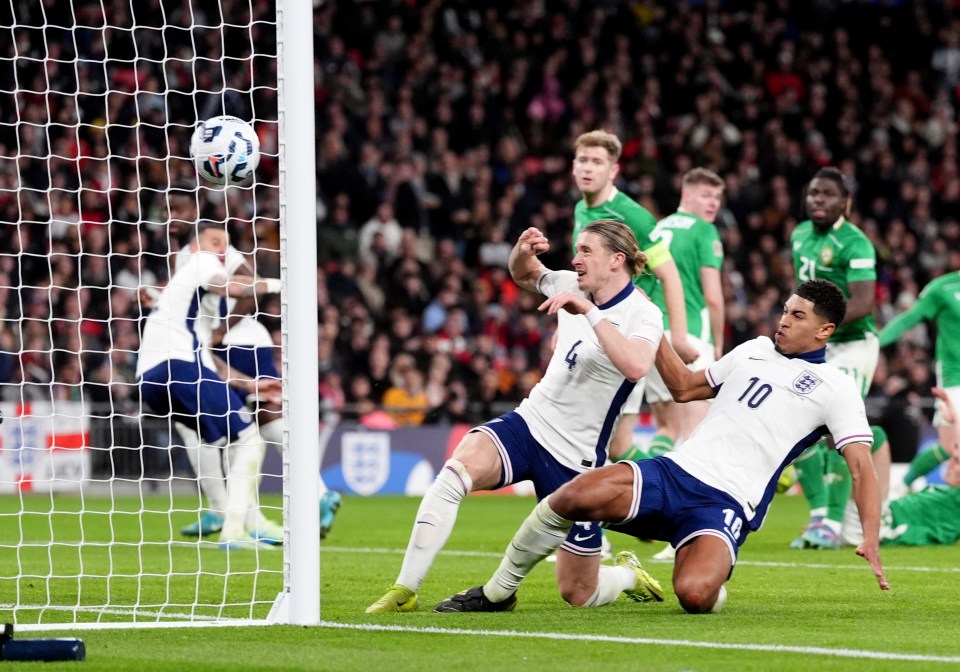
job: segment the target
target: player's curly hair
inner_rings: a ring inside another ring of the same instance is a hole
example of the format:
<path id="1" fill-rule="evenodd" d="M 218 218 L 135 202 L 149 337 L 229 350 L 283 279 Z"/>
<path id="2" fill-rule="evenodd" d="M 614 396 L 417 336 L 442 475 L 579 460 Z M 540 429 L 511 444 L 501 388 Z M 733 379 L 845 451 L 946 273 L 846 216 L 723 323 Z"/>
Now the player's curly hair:
<path id="1" fill-rule="evenodd" d="M 605 247 L 615 253 L 621 253 L 625 255 L 626 259 L 625 263 L 632 277 L 641 273 L 645 267 L 647 257 L 639 248 L 633 231 L 625 224 L 616 220 L 605 219 L 592 222 L 583 229 L 584 233 L 588 232 L 596 234 L 603 239 Z"/>
<path id="2" fill-rule="evenodd" d="M 798 286 L 794 293 L 801 298 L 811 301 L 814 305 L 814 313 L 839 327 L 846 315 L 847 303 L 839 287 L 830 281 L 819 279 L 805 282 Z"/>

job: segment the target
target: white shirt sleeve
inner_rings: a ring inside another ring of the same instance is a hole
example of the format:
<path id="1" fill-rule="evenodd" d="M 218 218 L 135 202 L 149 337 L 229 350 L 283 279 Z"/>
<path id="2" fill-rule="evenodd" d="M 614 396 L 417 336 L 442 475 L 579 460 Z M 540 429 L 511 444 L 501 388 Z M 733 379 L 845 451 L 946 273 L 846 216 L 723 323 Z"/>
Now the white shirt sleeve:
<path id="1" fill-rule="evenodd" d="M 663 320 L 661 311 L 652 303 L 647 303 L 639 310 L 635 311 L 632 315 L 625 334 L 628 339 L 638 338 L 651 343 L 654 348 L 658 348 L 663 334 Z"/>
<path id="2" fill-rule="evenodd" d="M 546 271 L 538 278 L 537 283 L 538 291 L 545 296 L 550 297 L 565 291 L 575 292 L 580 294 L 586 296 L 579 288 L 577 280 L 577 274 L 572 271 Z"/>
<path id="3" fill-rule="evenodd" d="M 231 276 L 237 273 L 238 269 L 247 261 L 244 255 L 231 245 L 227 247 L 225 267 L 228 273 Z"/>
<path id="4" fill-rule="evenodd" d="M 226 270 L 216 255 L 208 253 L 202 252 L 195 255 L 198 272 L 197 282 L 198 286 L 208 290 L 212 283 L 221 286 L 228 280 Z"/>
<path id="5" fill-rule="evenodd" d="M 826 408 L 826 425 L 833 438 L 837 450 L 841 452 L 846 445 L 853 443 L 873 444 L 873 435 L 869 425 L 863 401 L 857 389 L 851 379 L 845 377 L 841 380 L 833 400 Z"/>
<path id="6" fill-rule="evenodd" d="M 748 350 L 752 350 L 759 339 L 756 339 L 746 342 L 735 348 L 730 352 L 718 360 L 709 365 L 705 371 L 708 383 L 715 389 L 722 385 L 734 369 L 745 356 Z"/>

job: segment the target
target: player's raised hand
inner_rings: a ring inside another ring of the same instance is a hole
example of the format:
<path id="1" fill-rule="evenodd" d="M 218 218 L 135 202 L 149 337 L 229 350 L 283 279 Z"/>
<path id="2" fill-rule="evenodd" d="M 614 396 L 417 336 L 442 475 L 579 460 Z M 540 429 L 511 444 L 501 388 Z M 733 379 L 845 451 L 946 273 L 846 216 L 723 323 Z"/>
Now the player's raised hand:
<path id="1" fill-rule="evenodd" d="M 885 577 L 880 559 L 879 548 L 876 543 L 868 544 L 865 542 L 858 545 L 855 551 L 858 556 L 862 557 L 868 561 L 875 576 L 879 584 L 880 590 L 889 590 L 890 586 Z"/>
<path id="2" fill-rule="evenodd" d="M 548 251 L 550 247 L 549 242 L 541 230 L 535 227 L 528 227 L 520 236 L 518 240 L 518 245 L 522 253 L 529 256 L 536 256 Z"/>
<path id="3" fill-rule="evenodd" d="M 549 298 L 537 308 L 549 315 L 555 315 L 561 308 L 572 314 L 584 314 L 593 308 L 595 305 L 582 295 L 572 292 L 566 291 Z"/>

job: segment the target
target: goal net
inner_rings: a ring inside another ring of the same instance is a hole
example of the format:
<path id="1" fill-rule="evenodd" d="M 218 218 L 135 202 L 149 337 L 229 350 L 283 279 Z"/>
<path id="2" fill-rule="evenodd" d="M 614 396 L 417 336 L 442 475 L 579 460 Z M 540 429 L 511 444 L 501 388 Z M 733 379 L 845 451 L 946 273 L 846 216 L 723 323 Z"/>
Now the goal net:
<path id="1" fill-rule="evenodd" d="M 310 235 L 292 241 L 284 223 L 289 208 L 285 125 L 283 6 L 251 0 L 207 2 L 13 0 L 0 5 L 0 423 L 0 621 L 38 629 L 58 625 L 260 622 L 290 618 L 277 597 L 290 594 L 291 561 L 289 525 L 290 481 L 280 447 L 292 433 L 288 311 L 293 310 L 289 246 L 316 244 Z M 168 404 L 149 403 L 142 380 L 143 334 L 178 268 L 196 248 L 202 221 L 226 231 L 242 265 L 221 286 L 241 284 L 240 275 L 283 279 L 283 293 L 261 283 L 250 300 L 214 297 L 219 322 L 197 305 L 190 332 L 204 319 L 215 348 L 204 355 L 206 337 L 193 343 L 246 406 L 218 414 L 199 390 L 191 415 L 167 385 Z M 260 141 L 260 161 L 251 182 L 218 187 L 200 177 L 190 157 L 190 139 L 199 121 L 228 114 L 250 123 Z M 283 390 L 256 389 L 234 354 L 247 346 L 236 327 L 245 314 L 268 340 L 255 345 L 280 372 Z M 262 437 L 266 458 L 251 470 L 239 469 L 231 447 L 240 435 Z M 245 503 L 240 535 L 222 536 L 238 502 Z M 304 26 L 310 72 L 310 13 L 294 19 Z M 246 501 L 231 488 L 245 477 L 248 482 Z M 316 406 L 301 425 L 317 432 Z M 305 557 L 317 575 L 317 555 L 308 543 Z M 273 430 L 257 429 L 272 408 Z M 223 496 L 211 495 L 201 481 L 218 484 Z M 308 126 L 298 143 L 313 144 L 313 129 Z M 195 475 L 217 461 L 220 472 Z M 208 426 L 228 428 L 221 441 Z"/>

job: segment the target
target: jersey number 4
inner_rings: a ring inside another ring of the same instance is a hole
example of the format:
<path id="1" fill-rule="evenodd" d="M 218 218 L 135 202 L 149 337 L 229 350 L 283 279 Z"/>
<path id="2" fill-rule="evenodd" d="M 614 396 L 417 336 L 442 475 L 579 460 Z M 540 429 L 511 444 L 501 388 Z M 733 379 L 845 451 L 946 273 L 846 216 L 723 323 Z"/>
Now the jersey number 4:
<path id="1" fill-rule="evenodd" d="M 568 370 L 572 370 L 576 364 L 577 356 L 575 352 L 576 348 L 582 343 L 582 340 L 577 340 L 571 347 L 565 357 L 565 361 L 568 365 Z"/>

